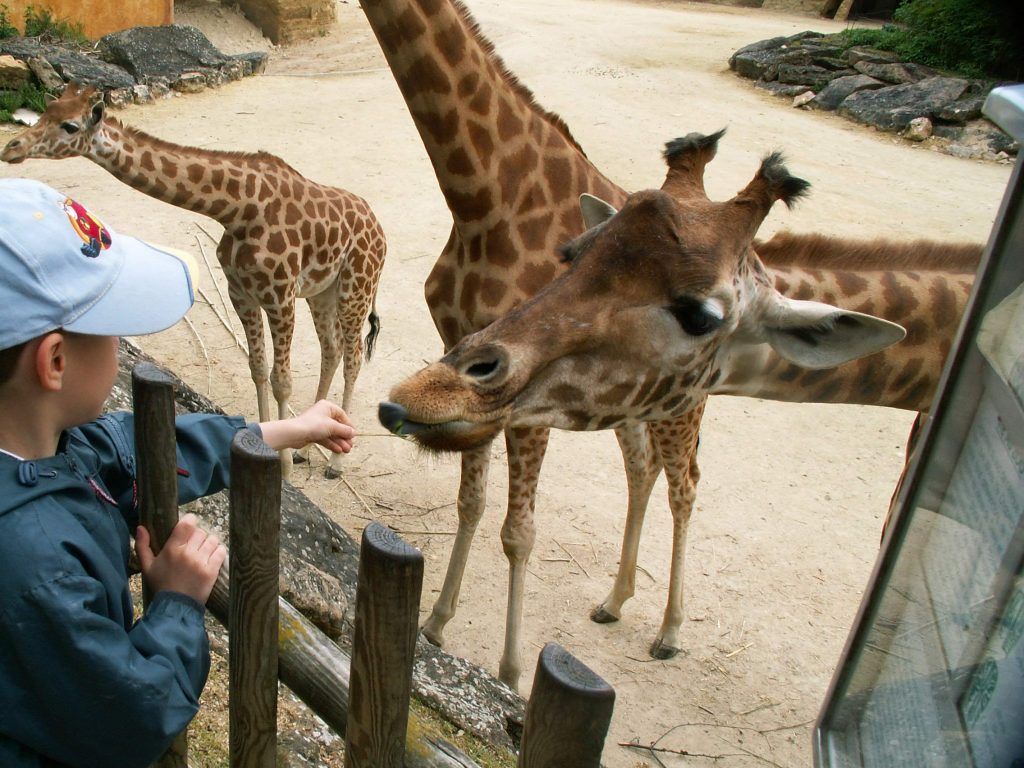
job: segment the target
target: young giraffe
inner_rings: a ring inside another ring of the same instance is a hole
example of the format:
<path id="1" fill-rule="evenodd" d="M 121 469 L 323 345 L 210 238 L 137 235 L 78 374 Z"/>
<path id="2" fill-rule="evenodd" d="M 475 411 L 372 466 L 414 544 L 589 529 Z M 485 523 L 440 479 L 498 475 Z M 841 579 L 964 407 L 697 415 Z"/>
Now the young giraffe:
<path id="1" fill-rule="evenodd" d="M 380 412 L 385 425 L 436 450 L 464 450 L 504 428 L 541 425 L 580 430 L 604 429 L 643 420 L 662 419 L 649 426 L 654 455 L 666 468 L 673 521 L 673 552 L 668 603 L 652 654 L 664 658 L 678 651 L 686 531 L 698 478 L 694 455 L 701 413 L 708 394 L 724 393 L 791 401 L 874 404 L 924 411 L 928 408 L 967 299 L 981 252 L 980 246 L 946 246 L 925 241 L 903 244 L 786 234 L 752 248 L 755 232 L 775 199 L 791 203 L 807 185 L 789 175 L 777 155 L 768 156 L 752 183 L 730 202 L 712 203 L 703 192 L 703 168 L 714 154 L 720 134 L 705 137 L 692 134 L 667 146 L 668 175 L 662 190 L 634 193 L 619 212 L 595 199 L 584 199 L 585 219 L 594 227 L 564 249 L 572 269 L 530 300 L 484 330 L 466 338 L 439 361 L 396 386 Z M 594 618 L 617 618 L 623 602 L 631 596 L 642 514 L 629 516 L 616 585 Z"/>
<path id="2" fill-rule="evenodd" d="M 555 247 L 583 231 L 578 198 L 584 191 L 622 202 L 626 195 L 592 165 L 560 117 L 542 109 L 494 52 L 465 7 L 457 0 L 363 0 L 362 7 L 377 37 L 423 141 L 453 219 L 451 234 L 425 285 L 426 302 L 447 350 L 468 334 L 490 324 L 548 283 L 562 270 Z M 506 431 L 509 478 L 508 506 L 500 538 L 510 566 L 505 643 L 499 670 L 500 678 L 515 687 L 521 671 L 518 641 L 527 560 L 535 539 L 533 515 L 537 482 L 549 435 L 546 428 L 525 428 Z M 444 627 L 455 614 L 461 582 L 475 530 L 484 510 L 490 441 L 496 432 L 462 455 L 458 510 L 458 527 L 443 586 L 423 630 L 429 641 L 442 645 Z M 637 475 L 645 470 L 643 427 L 631 426 L 617 432 L 630 479 L 631 507 L 647 480 Z"/>
<path id="3" fill-rule="evenodd" d="M 270 380 L 281 418 L 287 417 L 291 389 L 290 354 L 296 298 L 307 299 L 321 349 L 321 366 L 316 398 L 325 398 L 340 362 L 344 360 L 343 408 L 349 408 L 364 349 L 361 331 L 368 316 L 371 327 L 364 344 L 368 359 L 380 326 L 374 302 L 386 250 L 384 231 L 365 200 L 347 191 L 311 182 L 277 157 L 266 153 L 229 152 L 178 146 L 124 125 L 106 112 L 101 93 L 72 84 L 46 110 L 38 122 L 7 144 L 0 159 L 13 164 L 32 158 L 87 157 L 127 184 L 155 198 L 216 219 L 225 229 L 216 252 L 229 286 L 229 296 L 245 330 L 252 378 L 257 389 L 259 420 L 271 419 L 267 390 L 267 363 L 260 309 L 268 316 L 274 359 Z M 334 457 L 328 472 L 334 475 L 340 465 Z M 285 471 L 290 463 L 283 455 Z"/>

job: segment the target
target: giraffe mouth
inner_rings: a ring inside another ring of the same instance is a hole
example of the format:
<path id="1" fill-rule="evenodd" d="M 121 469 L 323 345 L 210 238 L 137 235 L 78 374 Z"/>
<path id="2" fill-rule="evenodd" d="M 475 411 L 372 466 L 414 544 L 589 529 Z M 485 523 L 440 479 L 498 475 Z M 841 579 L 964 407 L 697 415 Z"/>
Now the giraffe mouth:
<path id="1" fill-rule="evenodd" d="M 431 423 L 416 421 L 410 418 L 407 410 L 401 405 L 391 402 L 381 402 L 378 408 L 378 418 L 382 425 L 395 435 L 408 439 L 429 450 L 441 452 L 460 452 L 480 447 L 489 443 L 504 428 L 504 419 L 476 422 L 460 419 Z"/>

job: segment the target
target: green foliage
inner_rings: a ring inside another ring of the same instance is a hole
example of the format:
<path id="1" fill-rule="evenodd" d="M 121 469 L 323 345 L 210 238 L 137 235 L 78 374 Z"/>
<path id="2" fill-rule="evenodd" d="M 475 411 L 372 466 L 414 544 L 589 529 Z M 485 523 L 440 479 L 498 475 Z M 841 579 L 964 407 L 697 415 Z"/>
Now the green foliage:
<path id="1" fill-rule="evenodd" d="M 905 0 L 894 13 L 894 21 L 905 26 L 907 34 L 897 50 L 903 57 L 934 67 L 956 71 L 969 75 L 1015 78 L 1024 73 L 1024 36 L 1019 23 L 1024 20 L 1020 8 L 1010 8 L 1020 3 L 1004 3 L 997 0 Z"/>
<path id="2" fill-rule="evenodd" d="M 13 122 L 13 111 L 23 107 L 42 113 L 46 108 L 46 93 L 44 89 L 34 85 L 26 85 L 17 90 L 0 90 L 0 122 Z"/>
<path id="3" fill-rule="evenodd" d="M 81 24 L 55 18 L 49 9 L 39 8 L 29 5 L 25 11 L 25 37 L 44 37 L 50 40 L 83 43 L 89 43 L 83 32 Z"/>
<path id="4" fill-rule="evenodd" d="M 903 59 L 969 77 L 1019 80 L 1024 78 L 1024 3 L 1003 3 L 998 0 L 905 0 L 894 12 L 894 23 L 878 29 L 849 29 L 839 34 L 839 38 L 847 45 L 866 45 L 895 52 Z"/>
<path id="5" fill-rule="evenodd" d="M 18 29 L 11 23 L 8 8 L 5 4 L 0 3 L 0 39 L 17 36 L 19 33 Z"/>

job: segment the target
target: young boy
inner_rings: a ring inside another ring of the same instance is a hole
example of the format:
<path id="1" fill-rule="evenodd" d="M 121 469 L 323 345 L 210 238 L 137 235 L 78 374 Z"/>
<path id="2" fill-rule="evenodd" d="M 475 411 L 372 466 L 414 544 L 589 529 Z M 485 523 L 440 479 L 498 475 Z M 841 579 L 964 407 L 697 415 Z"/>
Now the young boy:
<path id="1" fill-rule="evenodd" d="M 194 301 L 187 266 L 178 258 L 111 230 L 76 202 L 42 184 L 26 180 L 0 179 L 0 698 L 0 767 L 85 766 L 96 768 L 141 768 L 153 762 L 195 715 L 209 668 L 209 648 L 203 621 L 204 607 L 226 553 L 216 537 L 199 528 L 194 515 L 183 516 L 159 554 L 153 556 L 145 529 L 139 527 L 134 478 L 134 439 L 131 413 L 98 417 L 116 378 L 118 336 L 152 333 L 170 326 L 184 315 Z M 243 419 L 195 413 L 177 419 L 180 503 L 213 493 L 229 485 L 229 444 Z M 264 440 L 275 450 L 318 442 L 336 452 L 349 452 L 355 431 L 342 409 L 323 401 L 296 418 L 258 425 Z M 155 595 L 144 616 L 134 624 L 128 581 L 129 531 L 135 528 L 140 567 Z"/>

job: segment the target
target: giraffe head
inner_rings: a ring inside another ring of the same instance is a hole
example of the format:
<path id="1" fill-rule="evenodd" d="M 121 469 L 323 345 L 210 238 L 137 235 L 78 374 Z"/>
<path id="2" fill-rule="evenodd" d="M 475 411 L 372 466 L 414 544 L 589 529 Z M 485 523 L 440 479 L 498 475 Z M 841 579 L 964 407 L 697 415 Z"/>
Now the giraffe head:
<path id="1" fill-rule="evenodd" d="M 789 299 L 778 293 L 751 246 L 756 232 L 776 200 L 791 205 L 810 185 L 788 173 L 778 152 L 766 156 L 752 181 L 730 201 L 709 201 L 703 186 L 704 169 L 715 153 L 721 132 L 710 136 L 694 134 L 667 144 L 665 155 L 669 170 L 662 188 L 631 194 L 619 211 L 591 196 L 580 199 L 588 230 L 562 250 L 570 269 L 525 303 L 486 328 L 463 339 L 440 360 L 395 386 L 379 412 L 384 425 L 434 450 L 465 450 L 487 442 L 506 426 L 547 426 L 578 430 L 605 429 L 633 421 L 676 417 L 696 406 L 727 375 L 746 368 L 753 377 L 767 344 L 786 360 L 808 368 L 828 368 L 880 350 L 903 339 L 904 329 L 884 320 L 819 303 Z"/>
<path id="2" fill-rule="evenodd" d="M 28 128 L 9 142 L 0 154 L 0 160 L 10 163 L 19 163 L 29 158 L 62 159 L 86 154 L 92 144 L 104 116 L 103 96 L 91 86 L 85 88 L 72 82 L 65 89 L 61 96 L 50 101 L 46 109 L 36 124 Z"/>

